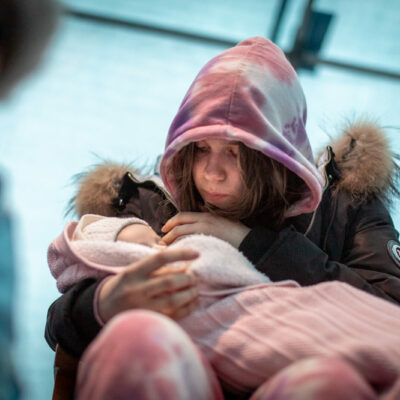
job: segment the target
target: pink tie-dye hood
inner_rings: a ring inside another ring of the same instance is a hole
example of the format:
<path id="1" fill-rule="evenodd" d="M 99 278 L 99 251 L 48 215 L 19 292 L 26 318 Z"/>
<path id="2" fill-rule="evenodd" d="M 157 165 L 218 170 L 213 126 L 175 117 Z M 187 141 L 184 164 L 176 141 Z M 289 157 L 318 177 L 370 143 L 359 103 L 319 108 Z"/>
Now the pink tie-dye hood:
<path id="1" fill-rule="evenodd" d="M 318 205 L 321 198 L 323 179 L 315 166 L 311 148 L 305 128 L 307 112 L 305 98 L 296 73 L 280 49 L 267 39 L 259 37 L 255 37 L 243 41 L 234 47 L 223 52 L 208 62 L 200 72 L 186 94 L 170 128 L 166 142 L 166 149 L 161 161 L 160 168 L 162 179 L 173 198 L 177 201 L 176 184 L 171 167 L 171 162 L 176 152 L 191 142 L 212 138 L 223 138 L 228 140 L 239 141 L 249 147 L 260 151 L 271 158 L 281 163 L 305 181 L 309 189 L 301 200 L 291 206 L 286 216 L 293 216 L 313 211 Z"/>

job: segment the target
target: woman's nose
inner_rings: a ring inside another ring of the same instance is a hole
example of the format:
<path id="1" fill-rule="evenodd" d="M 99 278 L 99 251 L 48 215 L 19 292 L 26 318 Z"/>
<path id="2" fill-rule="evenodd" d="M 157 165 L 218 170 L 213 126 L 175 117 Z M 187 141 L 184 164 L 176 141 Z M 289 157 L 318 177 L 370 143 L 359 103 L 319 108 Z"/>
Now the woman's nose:
<path id="1" fill-rule="evenodd" d="M 222 164 L 220 159 L 216 156 L 211 156 L 207 161 L 204 172 L 207 179 L 214 180 L 222 181 L 225 177 L 225 171 Z"/>

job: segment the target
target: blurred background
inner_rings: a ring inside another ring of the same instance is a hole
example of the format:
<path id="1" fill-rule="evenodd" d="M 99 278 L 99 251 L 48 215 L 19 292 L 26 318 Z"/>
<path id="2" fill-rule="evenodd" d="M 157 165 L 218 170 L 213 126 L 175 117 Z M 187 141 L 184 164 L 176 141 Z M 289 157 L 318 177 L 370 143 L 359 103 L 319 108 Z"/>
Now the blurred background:
<path id="1" fill-rule="evenodd" d="M 14 357 L 26 400 L 51 399 L 54 353 L 49 349 L 43 337 L 47 308 L 59 294 L 47 267 L 46 252 L 49 244 L 61 231 L 67 220 L 64 213 L 68 200 L 74 193 L 71 177 L 102 158 L 151 166 L 162 151 L 169 125 L 189 85 L 204 63 L 223 50 L 248 37 L 263 36 L 273 39 L 286 52 L 297 69 L 308 101 L 308 130 L 315 152 L 327 144 L 330 136 L 337 134 L 345 121 L 358 116 L 373 118 L 386 128 L 394 149 L 400 154 L 400 0 L 377 1 L 373 0 L 219 0 L 62 0 L 63 9 L 58 27 L 39 67 L 30 78 L 22 82 L 8 99 L 0 104 L 0 163 L 6 189 L 4 201 L 12 215 L 16 272 Z M 400 203 L 395 203 L 392 210 L 395 226 L 400 227 Z"/>

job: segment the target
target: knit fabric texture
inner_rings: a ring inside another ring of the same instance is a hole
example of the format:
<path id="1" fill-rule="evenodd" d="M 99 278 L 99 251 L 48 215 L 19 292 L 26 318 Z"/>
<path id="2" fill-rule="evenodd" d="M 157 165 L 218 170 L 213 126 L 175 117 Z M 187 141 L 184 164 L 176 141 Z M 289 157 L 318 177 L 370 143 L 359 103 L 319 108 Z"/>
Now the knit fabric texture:
<path id="1" fill-rule="evenodd" d="M 387 393 L 400 383 L 400 307 L 339 281 L 331 281 L 307 287 L 260 285 L 220 299 L 206 309 L 196 311 L 184 319 L 180 323 L 210 362 L 218 376 L 226 386 L 240 393 L 249 393 L 280 371 L 297 361 L 309 358 L 341 359 L 349 363 L 373 388 L 379 388 L 379 393 Z"/>

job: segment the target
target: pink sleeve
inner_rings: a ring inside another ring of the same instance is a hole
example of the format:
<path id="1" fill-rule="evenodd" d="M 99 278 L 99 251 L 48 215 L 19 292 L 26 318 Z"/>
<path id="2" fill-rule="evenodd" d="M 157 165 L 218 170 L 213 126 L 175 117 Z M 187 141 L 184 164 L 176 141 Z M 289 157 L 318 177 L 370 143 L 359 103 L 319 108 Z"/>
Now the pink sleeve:
<path id="1" fill-rule="evenodd" d="M 104 265 L 100 259 L 96 262 L 89 260 L 80 254 L 77 250 L 72 247 L 74 231 L 79 223 L 75 221 L 69 223 L 65 226 L 64 230 L 50 245 L 47 252 L 47 260 L 52 275 L 57 281 L 57 287 L 62 294 L 75 284 L 80 281 L 87 278 L 102 278 L 107 275 L 117 273 L 122 267 L 112 267 Z M 87 246 L 92 245 L 88 240 Z"/>
<path id="2" fill-rule="evenodd" d="M 47 254 L 47 259 L 50 270 L 54 278 L 58 278 L 68 267 L 79 262 L 80 261 L 73 253 L 70 248 L 69 243 L 67 239 L 66 232 L 73 232 L 78 223 L 75 221 L 67 224 L 63 231 L 57 238 L 53 240 L 48 249 Z"/>
<path id="3" fill-rule="evenodd" d="M 60 292 L 64 292 L 78 282 L 84 279 L 91 278 L 99 279 L 111 274 L 115 274 L 125 269 L 126 266 L 146 256 L 153 254 L 157 250 L 142 245 L 130 243 L 96 239 L 96 240 L 87 239 L 75 240 L 75 235 L 77 231 L 78 222 L 74 221 L 67 224 L 64 229 L 63 233 L 56 238 L 50 245 L 48 249 L 47 256 L 48 263 L 51 272 L 57 281 L 57 286 Z M 128 220 L 123 223 L 129 223 Z"/>
<path id="4" fill-rule="evenodd" d="M 144 220 L 135 217 L 129 218 L 107 217 L 91 214 L 87 214 L 82 217 L 76 227 L 73 236 L 73 240 L 93 240 L 116 241 L 120 231 L 129 225 L 135 224 L 148 225 Z"/>

